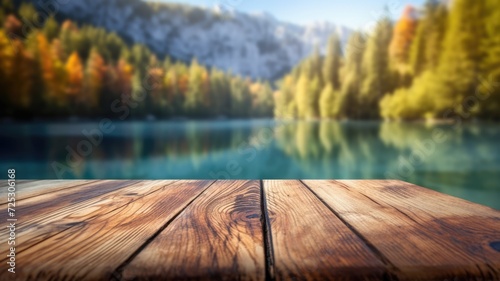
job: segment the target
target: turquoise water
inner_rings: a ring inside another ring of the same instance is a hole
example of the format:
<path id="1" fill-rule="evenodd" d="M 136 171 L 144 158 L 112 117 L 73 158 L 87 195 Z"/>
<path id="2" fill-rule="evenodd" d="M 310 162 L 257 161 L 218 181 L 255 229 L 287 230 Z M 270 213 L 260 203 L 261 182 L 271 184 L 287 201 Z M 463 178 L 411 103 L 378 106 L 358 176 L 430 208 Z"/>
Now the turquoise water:
<path id="1" fill-rule="evenodd" d="M 250 120 L 252 121 L 199 121 L 113 122 L 99 125 L 99 122 L 75 123 L 0 124 L 1 148 L 0 168 L 5 171 L 9 168 L 15 168 L 19 179 L 52 179 L 56 178 L 115 179 L 208 179 L 212 178 L 251 179 L 374 179 L 397 178 L 431 188 L 446 193 L 500 209 L 500 124 L 478 123 L 454 125 L 428 125 L 420 123 L 393 123 L 363 122 Z"/>

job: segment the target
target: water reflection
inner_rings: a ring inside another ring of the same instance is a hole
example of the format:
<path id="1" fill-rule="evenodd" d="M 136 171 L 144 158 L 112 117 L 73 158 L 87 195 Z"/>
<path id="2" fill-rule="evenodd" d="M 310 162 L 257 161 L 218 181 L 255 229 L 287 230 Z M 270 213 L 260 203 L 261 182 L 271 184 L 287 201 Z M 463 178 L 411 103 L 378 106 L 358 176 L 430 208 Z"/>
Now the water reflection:
<path id="1" fill-rule="evenodd" d="M 500 181 L 500 149 L 497 144 L 500 139 L 500 126 L 495 124 L 466 124 L 459 127 L 444 125 L 428 125 L 417 123 L 399 123 L 312 121 L 280 122 L 269 120 L 241 121 L 138 122 L 114 123 L 112 132 L 103 134 L 102 142 L 92 146 L 87 156 L 74 153 L 83 141 L 90 141 L 81 131 L 93 132 L 100 127 L 95 123 L 62 124 L 17 124 L 1 125 L 1 168 L 16 167 L 20 178 L 57 178 L 58 174 L 64 178 L 279 178 L 339 178 L 343 179 L 354 178 L 397 178 L 436 189 L 457 196 L 499 208 L 500 187 L 495 183 Z"/>

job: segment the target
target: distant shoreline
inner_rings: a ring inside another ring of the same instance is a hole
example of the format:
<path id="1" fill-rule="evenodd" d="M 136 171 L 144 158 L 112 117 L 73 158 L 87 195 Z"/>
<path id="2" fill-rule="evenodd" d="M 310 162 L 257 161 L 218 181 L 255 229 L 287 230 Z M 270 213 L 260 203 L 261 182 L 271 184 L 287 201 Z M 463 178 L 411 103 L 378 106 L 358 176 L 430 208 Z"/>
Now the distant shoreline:
<path id="1" fill-rule="evenodd" d="M 104 119 L 108 119 L 114 122 L 126 123 L 127 122 L 178 122 L 201 121 L 211 121 L 215 122 L 226 121 L 248 121 L 269 120 L 289 122 L 295 122 L 302 121 L 311 122 L 334 121 L 342 123 L 343 122 L 357 122 L 362 123 L 366 122 L 389 123 L 409 123 L 436 125 L 452 125 L 458 123 L 465 123 L 469 124 L 474 123 L 500 123 L 500 120 L 482 119 L 461 120 L 459 121 L 452 119 L 435 119 L 427 120 L 423 119 L 413 120 L 395 120 L 373 119 L 339 119 L 317 118 L 302 119 L 298 118 L 280 118 L 268 117 L 232 118 L 223 116 L 217 117 L 197 118 L 180 116 L 167 118 L 146 117 L 138 118 L 128 118 L 125 120 L 121 120 L 117 118 L 104 117 L 98 118 L 82 117 L 72 116 L 74 117 L 60 118 L 49 118 L 45 117 L 25 118 L 0 117 L 0 124 L 23 123 L 60 123 L 75 124 L 89 122 L 98 122 Z"/>

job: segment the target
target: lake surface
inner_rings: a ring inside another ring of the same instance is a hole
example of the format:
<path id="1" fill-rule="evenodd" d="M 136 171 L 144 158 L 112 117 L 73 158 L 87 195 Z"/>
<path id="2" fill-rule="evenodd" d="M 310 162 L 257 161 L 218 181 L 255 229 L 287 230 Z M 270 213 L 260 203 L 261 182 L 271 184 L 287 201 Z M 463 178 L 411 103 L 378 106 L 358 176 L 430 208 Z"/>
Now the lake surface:
<path id="1" fill-rule="evenodd" d="M 431 188 L 446 193 L 500 209 L 500 124 L 480 123 L 456 125 L 430 125 L 415 123 L 346 122 L 324 121 L 284 121 L 264 120 L 236 121 L 200 121 L 112 122 L 100 127 L 99 122 L 75 123 L 47 123 L 1 124 L 0 169 L 5 171 L 9 168 L 16 168 L 18 179 L 73 179 L 77 178 L 92 179 L 226 179 L 377 179 L 396 178 Z"/>

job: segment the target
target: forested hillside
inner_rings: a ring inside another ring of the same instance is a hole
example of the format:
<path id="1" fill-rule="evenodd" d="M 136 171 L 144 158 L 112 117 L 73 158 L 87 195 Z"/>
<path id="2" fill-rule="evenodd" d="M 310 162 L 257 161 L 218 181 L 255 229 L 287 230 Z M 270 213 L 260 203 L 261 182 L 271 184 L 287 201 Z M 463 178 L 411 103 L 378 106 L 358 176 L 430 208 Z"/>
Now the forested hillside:
<path id="1" fill-rule="evenodd" d="M 438 0 L 428 0 L 423 7 L 407 7 L 399 21 L 393 22 L 388 16 L 381 18 L 370 32 L 353 32 L 346 47 L 337 32 L 332 33 L 324 56 L 320 46 L 308 57 L 276 83 L 272 81 L 257 81 L 205 66 L 195 58 L 189 63 L 161 56 L 141 44 L 133 44 L 114 33 L 104 29 L 47 16 L 43 21 L 28 21 L 40 18 L 32 4 L 23 3 L 17 7 L 9 0 L 1 0 L 0 19 L 0 79 L 2 110 L 1 115 L 18 118 L 43 117 L 87 117 L 108 116 L 116 118 L 153 116 L 157 118 L 183 117 L 200 118 L 226 117 L 233 118 L 274 117 L 281 118 L 384 119 L 411 120 L 434 119 L 500 119 L 500 3 L 496 0 L 454 0 L 450 5 Z"/>
<path id="2" fill-rule="evenodd" d="M 437 0 L 430 0 L 421 8 L 407 7 L 400 20 L 394 23 L 387 17 L 381 19 L 371 33 L 356 32 L 351 37 L 343 54 L 338 37 L 332 37 L 326 58 L 316 52 L 298 66 L 280 82 L 279 92 L 276 96 L 275 116 L 280 117 L 308 118 L 391 119 L 468 119 L 473 118 L 500 119 L 500 5 L 498 0 L 475 1 L 471 0 L 455 0 L 448 6 Z"/>
<path id="3" fill-rule="evenodd" d="M 195 117 L 255 117 L 272 116 L 273 104 L 272 90 L 270 85 L 226 73 L 216 69 L 208 69 L 194 60 L 189 65 L 166 58 L 161 60 L 144 45 L 137 44 L 129 46 L 116 34 L 88 25 L 80 26 L 68 20 L 60 24 L 53 17 L 49 17 L 39 26 L 26 23 L 26 19 L 33 19 L 40 16 L 31 4 L 23 4 L 17 9 L 10 0 L 3 0 L 0 12 L 0 82 L 2 111 L 1 115 L 19 118 L 42 117 L 65 117 L 74 116 L 87 117 L 108 116 L 116 118 L 154 116 L 160 118 L 176 116 Z"/>
<path id="4" fill-rule="evenodd" d="M 346 43 L 350 29 L 329 22 L 313 23 L 302 25 L 280 21 L 267 13 L 243 13 L 230 8 L 232 4 L 226 1 L 206 1 L 207 8 L 175 3 L 180 1 L 120 0 L 79 0 L 75 1 L 51 0 L 12 0 L 16 3 L 32 3 L 41 11 L 49 10 L 59 19 L 68 19 L 81 24 L 87 24 L 102 28 L 116 33 L 129 42 L 144 44 L 159 56 L 167 55 L 175 59 L 189 63 L 194 57 L 201 64 L 246 77 L 257 79 L 278 79 L 311 53 L 315 44 L 324 47 L 331 33 L 338 33 Z"/>

